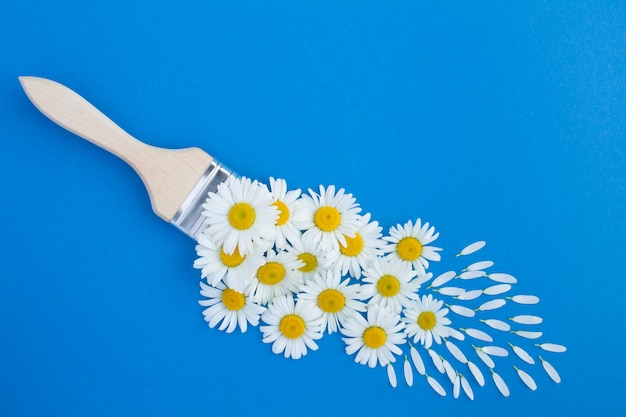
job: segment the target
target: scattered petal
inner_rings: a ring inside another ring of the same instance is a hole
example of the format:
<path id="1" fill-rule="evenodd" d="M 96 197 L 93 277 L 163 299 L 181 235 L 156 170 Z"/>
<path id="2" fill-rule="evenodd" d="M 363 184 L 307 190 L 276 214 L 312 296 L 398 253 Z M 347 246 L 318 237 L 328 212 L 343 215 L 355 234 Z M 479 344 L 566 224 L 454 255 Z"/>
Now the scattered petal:
<path id="1" fill-rule="evenodd" d="M 506 300 L 502 299 L 495 299 L 484 303 L 476 309 L 479 311 L 488 311 L 500 308 L 506 304 Z"/>
<path id="2" fill-rule="evenodd" d="M 395 371 L 391 363 L 388 363 L 387 368 L 387 373 L 389 382 L 393 388 L 397 387 L 397 379 Z"/>
<path id="3" fill-rule="evenodd" d="M 484 323 L 490 327 L 501 331 L 509 331 L 512 327 L 507 323 L 500 320 L 494 319 L 488 319 L 486 320 L 480 320 Z"/>
<path id="4" fill-rule="evenodd" d="M 542 332 L 526 331 L 521 330 L 519 331 L 514 331 L 510 332 L 513 333 L 521 337 L 523 337 L 529 339 L 536 339 L 540 338 L 543 334 Z"/>
<path id="5" fill-rule="evenodd" d="M 410 388 L 413 384 L 413 373 L 411 365 L 407 357 L 405 355 L 404 366 L 403 364 L 404 370 L 404 375 L 405 381 Z"/>
<path id="6" fill-rule="evenodd" d="M 446 339 L 445 344 L 445 345 L 448 350 L 459 362 L 463 363 L 467 363 L 467 359 L 463 352 L 453 343 L 447 340 Z"/>
<path id="7" fill-rule="evenodd" d="M 501 347 L 495 346 L 485 346 L 481 348 L 482 351 L 490 355 L 504 357 L 508 356 L 509 352 L 505 349 Z"/>
<path id="8" fill-rule="evenodd" d="M 460 375 L 460 378 L 461 386 L 466 394 L 470 400 L 474 400 L 474 396 L 473 391 L 469 382 L 463 375 Z"/>
<path id="9" fill-rule="evenodd" d="M 427 349 L 427 351 L 431 358 L 433 363 L 437 369 L 440 373 L 445 373 L 445 369 L 443 365 L 443 361 L 441 357 L 433 350 L 431 349 Z"/>
<path id="10" fill-rule="evenodd" d="M 448 330 L 449 336 L 457 340 L 461 341 L 465 340 L 465 338 L 464 334 L 455 329 L 451 327 L 448 327 Z"/>
<path id="11" fill-rule="evenodd" d="M 561 353 L 566 351 L 568 349 L 564 346 L 559 344 L 549 343 L 543 343 L 534 345 L 546 351 L 557 353 Z"/>
<path id="12" fill-rule="evenodd" d="M 469 308 L 463 306 L 457 305 L 448 305 L 446 304 L 447 307 L 455 313 L 461 316 L 468 317 L 474 317 L 475 315 L 475 311 Z"/>
<path id="13" fill-rule="evenodd" d="M 489 261 L 482 261 L 476 262 L 468 266 L 465 270 L 469 271 L 473 271 L 484 270 L 493 266 L 495 262 L 487 260 Z"/>
<path id="14" fill-rule="evenodd" d="M 517 283 L 517 279 L 513 276 L 509 274 L 503 273 L 495 273 L 491 274 L 487 274 L 486 276 L 490 279 L 497 282 L 509 284 L 513 284 Z"/>
<path id="15" fill-rule="evenodd" d="M 465 333 L 474 338 L 480 340 L 488 342 L 492 342 L 494 340 L 491 336 L 481 330 L 470 328 L 466 329 L 462 329 Z"/>
<path id="16" fill-rule="evenodd" d="M 477 365 L 470 361 L 468 361 L 467 364 L 470 370 L 470 371 L 477 382 L 481 387 L 485 385 L 485 380 L 483 375 Z"/>
<path id="17" fill-rule="evenodd" d="M 549 376 L 555 383 L 559 383 L 561 382 L 561 378 L 557 371 L 556 370 L 549 362 L 545 360 L 540 356 L 539 358 L 541 361 L 543 367 L 546 372 Z"/>
<path id="18" fill-rule="evenodd" d="M 532 325 L 539 324 L 543 322 L 543 320 L 541 317 L 530 315 L 519 315 L 514 317 L 510 318 L 510 320 L 516 323 L 521 324 Z"/>
<path id="19" fill-rule="evenodd" d="M 438 381 L 430 376 L 427 375 L 426 377 L 429 384 L 438 394 L 442 396 L 446 396 L 446 393 L 444 389 Z"/>
<path id="20" fill-rule="evenodd" d="M 481 348 L 476 348 L 475 346 L 476 353 L 478 356 L 482 361 L 488 368 L 495 368 L 495 364 L 493 360 L 487 353 L 483 352 Z"/>
<path id="21" fill-rule="evenodd" d="M 479 297 L 483 294 L 483 290 L 470 290 L 472 291 L 467 291 L 460 295 L 456 297 L 456 299 L 465 301 L 472 300 L 473 300 Z"/>
<path id="22" fill-rule="evenodd" d="M 517 372 L 517 373 L 520 378 L 528 388 L 534 391 L 537 389 L 537 385 L 535 381 L 529 374 L 522 370 L 516 367 L 514 367 Z"/>
<path id="23" fill-rule="evenodd" d="M 459 278 L 465 280 L 476 279 L 487 275 L 485 273 L 484 271 L 477 270 L 479 271 L 473 270 L 469 270 L 471 271 L 466 271 L 461 273 L 458 277 Z"/>
<path id="24" fill-rule="evenodd" d="M 464 293 L 465 293 L 465 289 L 457 287 L 444 287 L 439 289 L 436 291 L 443 295 L 452 296 L 458 296 Z"/>
<path id="25" fill-rule="evenodd" d="M 425 366 L 423 361 L 417 350 L 414 346 L 411 346 L 409 352 L 410 352 L 411 358 L 416 369 L 421 375 L 425 375 Z"/>
<path id="26" fill-rule="evenodd" d="M 442 363 L 446 374 L 451 383 L 453 383 L 457 374 L 457 373 L 448 361 L 444 359 L 442 359 Z"/>
<path id="27" fill-rule="evenodd" d="M 453 396 L 455 399 L 459 398 L 461 385 L 460 379 L 461 381 L 460 375 L 457 373 L 453 382 Z"/>
<path id="28" fill-rule="evenodd" d="M 447 271 L 438 276 L 430 285 L 430 287 L 438 287 L 448 282 L 456 276 L 456 272 L 454 271 Z"/>
<path id="29" fill-rule="evenodd" d="M 509 388 L 500 375 L 494 371 L 492 370 L 492 377 L 495 384 L 498 389 L 503 396 L 508 397 L 510 394 Z"/>
<path id="30" fill-rule="evenodd" d="M 486 241 L 477 241 L 467 246 L 460 251 L 456 256 L 465 256 L 476 252 L 481 249 L 486 245 Z"/>
<path id="31" fill-rule="evenodd" d="M 518 357 L 524 361 L 529 364 L 533 364 L 536 362 L 535 361 L 530 354 L 528 354 L 525 350 L 518 346 L 512 345 L 514 344 L 509 343 L 509 344 L 513 351 Z"/>
<path id="32" fill-rule="evenodd" d="M 512 301 L 519 304 L 536 304 L 540 301 L 538 297 L 533 295 L 515 295 L 515 296 L 508 298 Z"/>
<path id="33" fill-rule="evenodd" d="M 483 290 L 483 293 L 487 295 L 497 295 L 505 293 L 509 291 L 512 287 L 510 284 L 498 284 L 489 287 Z"/>

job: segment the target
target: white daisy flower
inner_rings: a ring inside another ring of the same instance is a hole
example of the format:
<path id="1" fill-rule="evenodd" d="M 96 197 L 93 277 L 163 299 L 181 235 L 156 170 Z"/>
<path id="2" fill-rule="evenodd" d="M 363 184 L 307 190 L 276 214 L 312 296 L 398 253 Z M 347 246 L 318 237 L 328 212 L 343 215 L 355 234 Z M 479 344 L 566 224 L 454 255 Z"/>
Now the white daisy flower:
<path id="1" fill-rule="evenodd" d="M 215 287 L 220 281 L 226 283 L 235 290 L 242 292 L 253 278 L 257 269 L 264 261 L 262 250 L 257 250 L 247 255 L 243 256 L 236 250 L 230 255 L 225 254 L 223 247 L 218 245 L 211 240 L 206 234 L 203 233 L 198 236 L 198 245 L 196 245 L 196 251 L 199 258 L 195 260 L 193 266 L 201 271 L 202 278 L 206 278 L 207 282 Z"/>
<path id="2" fill-rule="evenodd" d="M 325 251 L 338 251 L 340 242 L 344 246 L 348 245 L 344 237 L 354 237 L 359 226 L 358 214 L 361 210 L 352 194 L 346 194 L 343 188 L 335 192 L 335 185 L 326 187 L 320 186 L 320 195 L 309 189 L 310 195 L 302 194 L 295 211 L 293 222 L 297 228 L 304 231 L 304 238 L 311 238 L 314 243 L 320 245 Z"/>
<path id="3" fill-rule="evenodd" d="M 351 355 L 356 353 L 355 362 L 374 368 L 378 364 L 384 366 L 396 360 L 394 355 L 401 355 L 402 351 L 398 346 L 406 343 L 406 336 L 403 331 L 404 326 L 401 321 L 399 315 L 384 307 L 377 305 L 372 305 L 367 312 L 367 319 L 359 314 L 353 316 L 340 331 L 345 337 L 341 339 L 346 343 L 346 354 Z"/>
<path id="4" fill-rule="evenodd" d="M 264 305 L 271 301 L 275 297 L 287 294 L 292 295 L 298 292 L 301 283 L 295 271 L 298 268 L 302 266 L 302 262 L 296 259 L 291 253 L 283 251 L 276 252 L 270 248 L 266 254 L 264 263 L 257 269 L 256 274 L 250 284 L 250 290 L 252 295 L 257 303 Z"/>
<path id="5" fill-rule="evenodd" d="M 285 358 L 298 359 L 307 354 L 307 348 L 316 351 L 318 347 L 315 341 L 321 338 L 320 321 L 316 316 L 316 312 L 308 304 L 301 301 L 295 303 L 293 297 L 288 295 L 275 298 L 261 317 L 262 321 L 268 325 L 260 326 L 263 337 L 262 342 L 267 343 L 272 343 L 272 352 L 276 354 L 283 354 Z"/>
<path id="6" fill-rule="evenodd" d="M 427 245 L 437 239 L 440 233 L 435 233 L 435 228 L 430 226 L 428 222 L 422 224 L 418 218 L 414 226 L 411 220 L 404 224 L 403 226 L 399 224 L 395 227 L 391 227 L 389 231 L 390 236 L 382 237 L 389 243 L 383 249 L 391 259 L 398 260 L 412 266 L 417 270 L 420 275 L 424 275 L 429 265 L 429 261 L 439 261 L 441 258 L 438 252 L 442 249 Z"/>
<path id="7" fill-rule="evenodd" d="M 351 279 L 347 279 L 341 282 L 341 277 L 338 272 L 332 271 L 328 271 L 325 276 L 319 275 L 301 287 L 301 291 L 298 295 L 298 299 L 304 300 L 312 304 L 313 307 L 321 318 L 321 331 L 323 332 L 327 329 L 329 334 L 338 331 L 339 326 L 343 326 L 346 321 L 358 312 L 362 312 L 366 311 L 365 304 L 360 301 L 359 289 L 360 285 L 348 285 Z"/>
<path id="8" fill-rule="evenodd" d="M 346 244 L 339 243 L 339 251 L 331 252 L 331 260 L 338 270 L 344 276 L 349 274 L 356 279 L 360 279 L 362 272 L 380 253 L 380 248 L 383 244 L 381 239 L 382 235 L 382 227 L 379 226 L 377 221 L 370 222 L 371 215 L 368 213 L 359 217 L 359 225 L 354 237 L 344 236 Z"/>
<path id="9" fill-rule="evenodd" d="M 287 249 L 287 242 L 294 242 L 300 239 L 301 233 L 293 224 L 293 214 L 296 203 L 301 193 L 300 189 L 288 191 L 285 179 L 275 179 L 270 176 L 270 192 L 274 202 L 272 203 L 280 212 L 275 224 L 276 231 L 275 242 L 276 249 Z"/>
<path id="10" fill-rule="evenodd" d="M 296 273 L 300 280 L 305 283 L 312 279 L 316 274 L 325 275 L 328 270 L 332 269 L 332 265 L 330 261 L 326 256 L 326 253 L 321 246 L 315 243 L 310 239 L 301 239 L 294 242 L 287 249 L 296 259 L 302 262 L 302 265 L 296 269 Z"/>
<path id="11" fill-rule="evenodd" d="M 433 339 L 439 345 L 442 339 L 449 335 L 449 329 L 447 326 L 452 323 L 446 316 L 449 311 L 448 308 L 443 308 L 443 302 L 432 297 L 432 295 L 428 294 L 419 298 L 403 311 L 403 320 L 406 324 L 406 332 L 409 337 L 413 337 L 415 343 L 420 343 L 428 349 L 432 344 Z"/>
<path id="12" fill-rule="evenodd" d="M 280 212 L 273 204 L 273 199 L 266 186 L 244 177 L 240 178 L 232 177 L 218 185 L 216 193 L 209 193 L 206 201 L 203 205 L 205 220 L 207 225 L 206 232 L 214 241 L 218 245 L 223 246 L 225 254 L 231 254 L 237 249 L 242 256 L 252 253 L 255 248 L 255 243 L 261 244 L 263 240 L 272 241 L 275 235 L 275 224 Z"/>
<path id="13" fill-rule="evenodd" d="M 201 295 L 208 299 L 199 300 L 200 305 L 207 307 L 203 312 L 204 319 L 212 329 L 220 323 L 219 330 L 231 333 L 238 327 L 242 333 L 246 332 L 248 322 L 253 326 L 258 325 L 260 315 L 265 311 L 265 308 L 256 304 L 245 294 L 226 286 L 219 281 L 215 287 L 209 286 L 201 282 Z"/>
<path id="14" fill-rule="evenodd" d="M 420 298 L 417 292 L 420 287 L 420 283 L 416 277 L 416 272 L 407 265 L 399 262 L 394 262 L 384 258 L 378 258 L 364 272 L 363 283 L 361 294 L 364 299 L 370 299 L 368 305 L 378 304 L 384 307 L 388 307 L 395 313 L 400 313 L 403 307 L 409 306 L 411 300 L 416 300 Z"/>

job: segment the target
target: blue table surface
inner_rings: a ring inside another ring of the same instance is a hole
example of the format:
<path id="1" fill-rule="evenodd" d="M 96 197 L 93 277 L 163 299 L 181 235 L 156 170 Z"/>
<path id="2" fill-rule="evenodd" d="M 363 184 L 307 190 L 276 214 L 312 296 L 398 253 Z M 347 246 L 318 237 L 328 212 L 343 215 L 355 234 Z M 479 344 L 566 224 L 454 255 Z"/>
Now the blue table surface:
<path id="1" fill-rule="evenodd" d="M 0 7 L 0 209 L 3 224 L 0 231 L 0 416 L 202 416 L 216 415 L 303 416 L 436 415 L 527 416 L 615 415 L 626 406 L 624 391 L 626 194 L 626 3 L 609 1 L 567 2 L 448 2 L 439 6 L 413 2 L 294 2 L 134 1 L 82 2 L 66 0 L 3 1 Z M 454 266 L 456 252 L 476 239 L 488 241 L 482 255 L 519 279 L 518 289 L 542 298 L 532 311 L 544 318 L 544 340 L 567 345 L 567 353 L 549 356 L 564 382 L 555 385 L 536 364 L 532 371 L 540 388 L 535 393 L 524 387 L 507 362 L 495 369 L 507 375 L 512 397 L 502 398 L 492 383 L 475 391 L 476 400 L 437 396 L 421 377 L 413 387 L 390 388 L 385 371 L 355 364 L 337 334 L 320 340 L 320 349 L 295 362 L 272 354 L 256 329 L 228 334 L 209 328 L 202 319 L 194 242 L 153 215 L 142 182 L 124 162 L 49 122 L 27 100 L 16 78 L 24 74 L 56 79 L 81 93 L 134 136 L 153 145 L 171 148 L 199 146 L 243 175 L 267 181 L 270 176 L 285 178 L 291 188 L 316 188 L 319 184 L 343 186 L 385 229 L 418 217 L 436 226 L 443 259 L 431 268 L 435 274 Z"/>

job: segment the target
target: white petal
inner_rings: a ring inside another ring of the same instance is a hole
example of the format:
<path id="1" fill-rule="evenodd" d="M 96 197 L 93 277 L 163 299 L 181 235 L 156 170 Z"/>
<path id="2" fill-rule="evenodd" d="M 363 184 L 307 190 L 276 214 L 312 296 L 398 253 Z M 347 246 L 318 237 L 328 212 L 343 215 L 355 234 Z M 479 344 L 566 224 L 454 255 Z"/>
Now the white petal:
<path id="1" fill-rule="evenodd" d="M 477 365 L 470 361 L 467 362 L 470 371 L 477 382 L 481 387 L 485 385 L 485 380 L 483 375 Z"/>
<path id="2" fill-rule="evenodd" d="M 461 383 L 460 382 L 460 378 L 459 374 L 456 374 L 453 384 L 453 396 L 455 399 L 459 398 L 460 392 L 460 387 Z"/>
<path id="3" fill-rule="evenodd" d="M 495 384 L 500 392 L 503 396 L 507 397 L 511 394 L 508 387 L 502 378 L 499 374 L 492 370 L 492 377 Z"/>
<path id="4" fill-rule="evenodd" d="M 520 304 L 536 304 L 539 302 L 539 298 L 537 296 L 531 295 L 516 295 L 512 297 L 509 298 L 514 302 Z"/>
<path id="5" fill-rule="evenodd" d="M 513 351 L 518 357 L 524 361 L 529 364 L 533 364 L 536 362 L 535 361 L 525 350 L 518 346 L 513 345 L 509 343 Z"/>
<path id="6" fill-rule="evenodd" d="M 494 274 L 490 274 L 486 275 L 488 278 L 494 281 L 502 283 L 513 284 L 517 283 L 517 279 L 513 276 L 509 274 L 503 273 L 492 273 Z"/>
<path id="7" fill-rule="evenodd" d="M 541 344 L 536 344 L 538 347 L 546 351 L 552 352 L 559 353 L 565 352 L 568 349 L 564 346 L 559 344 L 549 343 L 543 343 Z"/>
<path id="8" fill-rule="evenodd" d="M 465 393 L 470 399 L 470 400 L 474 400 L 474 396 L 473 391 L 469 382 L 466 378 L 461 375 L 460 377 L 461 385 Z"/>
<path id="9" fill-rule="evenodd" d="M 448 361 L 444 359 L 442 359 L 442 363 L 445 370 L 447 376 L 451 383 L 453 383 L 456 377 L 457 373 Z"/>
<path id="10" fill-rule="evenodd" d="M 446 396 L 446 393 L 444 389 L 438 381 L 433 378 L 429 376 L 427 376 L 427 380 L 429 384 L 438 394 L 442 396 Z"/>
<path id="11" fill-rule="evenodd" d="M 448 305 L 446 306 L 455 313 L 462 316 L 467 317 L 474 317 L 475 315 L 475 311 L 463 306 L 457 305 Z"/>
<path id="12" fill-rule="evenodd" d="M 543 319 L 540 317 L 535 316 L 531 315 L 519 315 L 514 317 L 510 318 L 510 320 L 516 323 L 522 324 L 533 325 L 542 323 Z"/>
<path id="13" fill-rule="evenodd" d="M 505 331 L 509 331 L 511 327 L 510 326 L 509 324 L 500 320 L 492 319 L 488 319 L 486 320 L 480 320 L 484 323 L 490 327 L 491 327 L 497 330 Z"/>
<path id="14" fill-rule="evenodd" d="M 437 369 L 440 373 L 445 373 L 445 369 L 441 358 L 435 351 L 431 349 L 427 349 L 427 351 L 430 356 L 433 363 Z"/>
<path id="15" fill-rule="evenodd" d="M 483 290 L 470 290 L 472 291 L 467 291 L 460 295 L 456 297 L 459 300 L 467 301 L 469 300 L 473 300 L 479 297 L 483 294 Z"/>
<path id="16" fill-rule="evenodd" d="M 456 272 L 454 271 L 449 271 L 440 275 L 432 282 L 430 286 L 433 287 L 438 287 L 448 282 L 456 276 Z"/>
<path id="17" fill-rule="evenodd" d="M 390 362 L 387 366 L 387 373 L 389 382 L 393 388 L 397 387 L 397 379 L 395 371 Z"/>
<path id="18" fill-rule="evenodd" d="M 512 287 L 510 284 L 498 284 L 489 287 L 483 290 L 483 293 L 487 295 L 497 295 L 505 293 L 509 291 Z"/>
<path id="19" fill-rule="evenodd" d="M 458 296 L 464 293 L 466 291 L 462 288 L 456 287 L 444 287 L 439 289 L 436 291 L 443 295 L 452 296 Z"/>
<path id="20" fill-rule="evenodd" d="M 449 326 L 448 331 L 450 337 L 455 339 L 461 341 L 465 340 L 465 335 L 457 330 Z"/>
<path id="21" fill-rule="evenodd" d="M 480 306 L 479 306 L 477 310 L 482 311 L 487 311 L 496 309 L 500 308 L 506 304 L 506 301 L 503 299 L 496 299 L 486 302 Z"/>
<path id="22" fill-rule="evenodd" d="M 472 337 L 476 339 L 488 342 L 492 342 L 494 340 L 491 336 L 481 330 L 470 328 L 467 329 L 463 329 L 463 331 L 471 337 Z"/>
<path id="23" fill-rule="evenodd" d="M 485 346 L 481 348 L 482 351 L 490 355 L 496 356 L 505 357 L 509 354 L 507 350 L 501 347 L 495 346 Z"/>
<path id="24" fill-rule="evenodd" d="M 485 276 L 486 274 L 482 271 L 466 271 L 464 272 L 463 272 L 458 276 L 460 279 L 467 280 L 473 279 Z"/>
<path id="25" fill-rule="evenodd" d="M 466 270 L 470 271 L 474 271 L 483 270 L 489 268 L 494 265 L 494 261 L 480 261 L 472 264 L 467 267 Z"/>
<path id="26" fill-rule="evenodd" d="M 463 363 L 467 363 L 467 359 L 466 357 L 460 349 L 454 344 L 453 343 L 446 340 L 445 345 L 448 350 L 459 362 Z"/>
<path id="27" fill-rule="evenodd" d="M 522 331 L 513 331 L 511 332 L 519 336 L 529 339 L 536 339 L 541 337 L 542 336 L 542 332 Z"/>
<path id="28" fill-rule="evenodd" d="M 405 356 L 404 364 L 403 368 L 404 372 L 404 377 L 406 382 L 408 386 L 412 386 L 413 384 L 413 373 L 411 365 L 407 357 Z"/>
<path id="29" fill-rule="evenodd" d="M 537 389 L 537 385 L 535 381 L 529 374 L 522 370 L 516 367 L 515 368 L 517 372 L 517 373 L 520 378 L 528 388 L 534 391 Z"/>
<path id="30" fill-rule="evenodd" d="M 463 256 L 471 254 L 481 249 L 486 245 L 486 241 L 477 241 L 467 246 L 460 251 L 456 256 Z"/>
<path id="31" fill-rule="evenodd" d="M 478 356 L 488 368 L 494 368 L 495 364 L 493 360 L 489 355 L 484 352 L 479 348 L 476 348 L 476 353 Z"/>
<path id="32" fill-rule="evenodd" d="M 547 361 L 540 357 L 541 362 L 543 367 L 546 372 L 555 383 L 559 383 L 561 382 L 561 378 L 560 376 L 554 367 Z"/>
<path id="33" fill-rule="evenodd" d="M 423 361 L 416 348 L 412 346 L 411 345 L 410 352 L 411 358 L 416 369 L 421 375 L 425 375 L 425 366 Z"/>

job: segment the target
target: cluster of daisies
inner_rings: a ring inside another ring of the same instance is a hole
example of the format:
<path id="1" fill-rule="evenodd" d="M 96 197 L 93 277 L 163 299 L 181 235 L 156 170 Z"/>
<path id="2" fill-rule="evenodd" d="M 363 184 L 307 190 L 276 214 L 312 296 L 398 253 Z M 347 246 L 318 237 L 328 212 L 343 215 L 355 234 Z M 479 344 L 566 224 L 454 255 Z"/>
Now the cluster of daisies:
<path id="1" fill-rule="evenodd" d="M 442 249 L 431 245 L 438 237 L 435 228 L 419 219 L 389 228 L 387 236 L 369 214 L 363 214 L 353 195 L 333 186 L 319 187 L 319 191 L 288 190 L 285 180 L 270 178 L 269 186 L 244 177 L 229 179 L 208 196 L 203 206 L 204 226 L 198 238 L 196 267 L 202 271 L 201 292 L 204 318 L 209 326 L 230 333 L 238 329 L 244 333 L 249 326 L 259 326 L 263 342 L 270 344 L 273 353 L 297 360 L 318 347 L 316 342 L 325 334 L 340 333 L 347 352 L 358 363 L 372 367 L 385 367 L 389 383 L 395 387 L 399 383 L 394 365 L 399 363 L 406 384 L 412 387 L 415 370 L 435 392 L 445 396 L 450 389 L 456 399 L 462 391 L 470 400 L 474 398 L 472 384 L 485 385 L 487 371 L 499 393 L 507 397 L 510 391 L 501 370 L 496 371 L 495 357 L 511 356 L 522 361 L 509 369 L 531 390 L 537 389 L 537 382 L 525 369 L 539 363 L 552 381 L 560 382 L 560 375 L 543 356 L 565 351 L 565 346 L 553 343 L 536 343 L 543 333 L 533 328 L 542 322 L 541 317 L 518 313 L 516 308 L 538 303 L 539 299 L 532 295 L 510 294 L 517 279 L 509 274 L 487 272 L 495 263 L 485 260 L 474 262 L 456 271 L 447 271 L 434 278 L 429 269 L 432 262 L 440 261 Z M 467 246 L 456 255 L 457 260 L 476 253 L 486 245 L 480 241 Z M 508 319 L 503 320 L 492 315 L 506 306 L 513 312 Z"/>

